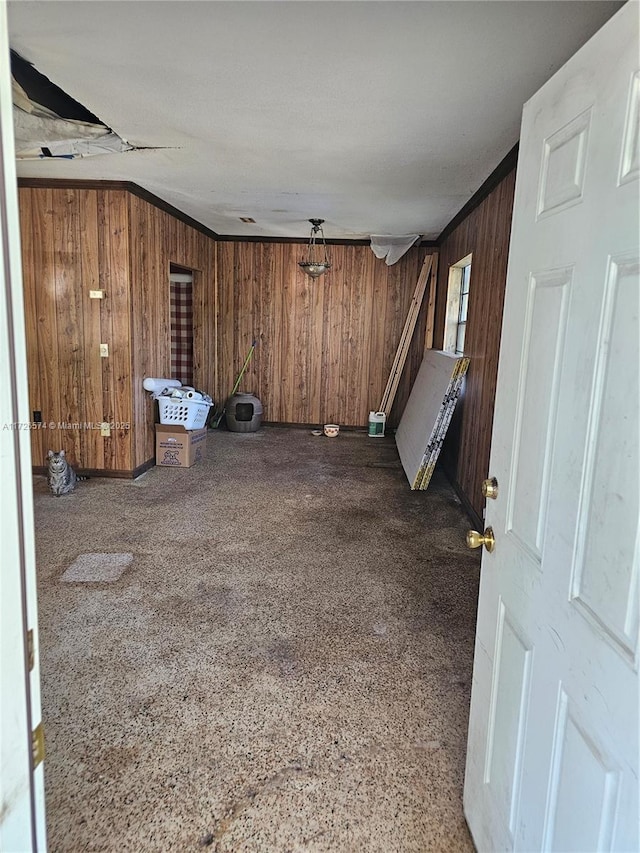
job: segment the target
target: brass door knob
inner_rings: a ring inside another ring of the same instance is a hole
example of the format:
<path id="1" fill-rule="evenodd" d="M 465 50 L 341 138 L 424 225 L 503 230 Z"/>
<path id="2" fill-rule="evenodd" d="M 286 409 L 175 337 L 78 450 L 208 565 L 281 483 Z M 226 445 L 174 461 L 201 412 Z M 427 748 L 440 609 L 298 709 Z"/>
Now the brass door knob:
<path id="1" fill-rule="evenodd" d="M 498 483 L 497 478 L 493 477 L 484 480 L 482 486 L 482 492 L 483 496 L 487 499 L 496 499 L 498 496 Z"/>
<path id="2" fill-rule="evenodd" d="M 495 539 L 493 530 L 491 527 L 487 527 L 484 532 L 484 535 L 474 530 L 468 530 L 466 538 L 467 546 L 471 549 L 475 549 L 484 546 L 489 553 L 493 552 L 495 547 Z"/>

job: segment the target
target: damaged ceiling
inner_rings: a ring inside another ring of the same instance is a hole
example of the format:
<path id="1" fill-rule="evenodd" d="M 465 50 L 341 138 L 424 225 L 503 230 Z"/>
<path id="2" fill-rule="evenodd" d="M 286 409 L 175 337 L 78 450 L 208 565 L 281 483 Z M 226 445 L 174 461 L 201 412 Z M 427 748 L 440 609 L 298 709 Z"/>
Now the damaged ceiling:
<path id="1" fill-rule="evenodd" d="M 386 2 L 237 0 L 233 2 L 150 0 L 60 2 L 9 2 L 9 29 L 12 48 L 132 149 L 109 155 L 63 159 L 48 156 L 18 161 L 19 177 L 132 180 L 220 234 L 308 237 L 310 217 L 324 217 L 326 238 L 361 238 L 373 234 L 420 234 L 429 239 L 436 237 L 517 141 L 522 105 L 620 6 L 617 2 L 494 0 L 438 2 Z M 38 98 L 18 80 L 32 102 Z"/>
<path id="2" fill-rule="evenodd" d="M 120 153 L 133 148 L 98 120 L 86 121 L 74 118 L 65 118 L 58 112 L 40 102 L 31 99 L 26 91 L 18 82 L 14 73 L 12 80 L 13 118 L 15 154 L 17 160 L 37 160 L 47 158 L 71 159 L 110 153 Z"/>

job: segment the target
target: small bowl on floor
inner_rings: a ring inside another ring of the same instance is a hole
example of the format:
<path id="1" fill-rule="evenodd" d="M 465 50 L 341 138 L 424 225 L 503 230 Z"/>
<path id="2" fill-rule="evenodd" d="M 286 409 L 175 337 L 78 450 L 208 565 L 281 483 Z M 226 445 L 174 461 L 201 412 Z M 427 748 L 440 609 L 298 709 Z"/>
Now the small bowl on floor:
<path id="1" fill-rule="evenodd" d="M 324 432 L 325 436 L 330 437 L 336 437 L 339 432 L 339 425 L 333 424 L 324 424 Z"/>
<path id="2" fill-rule="evenodd" d="M 323 435 L 323 431 L 318 429 L 314 430 L 312 430 L 312 435 L 317 437 Z"/>

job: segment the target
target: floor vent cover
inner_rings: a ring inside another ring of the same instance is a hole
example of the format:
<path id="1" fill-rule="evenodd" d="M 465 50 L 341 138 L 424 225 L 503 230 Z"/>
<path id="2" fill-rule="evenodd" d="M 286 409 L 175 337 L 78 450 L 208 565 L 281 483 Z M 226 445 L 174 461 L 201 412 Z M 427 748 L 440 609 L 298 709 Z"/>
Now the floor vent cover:
<path id="1" fill-rule="evenodd" d="M 124 571 L 133 561 L 133 553 L 88 553 L 79 555 L 62 576 L 61 580 L 68 582 L 112 582 L 118 580 Z"/>

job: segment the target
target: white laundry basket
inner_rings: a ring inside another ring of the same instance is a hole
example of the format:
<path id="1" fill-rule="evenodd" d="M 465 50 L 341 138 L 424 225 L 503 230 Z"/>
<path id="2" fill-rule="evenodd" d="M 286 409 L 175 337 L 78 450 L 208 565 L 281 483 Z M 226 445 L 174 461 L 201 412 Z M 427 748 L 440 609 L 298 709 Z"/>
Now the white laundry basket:
<path id="1" fill-rule="evenodd" d="M 206 424 L 208 415 L 211 404 L 207 401 L 183 399 L 177 399 L 166 396 L 159 396 L 158 400 L 160 423 L 163 424 L 183 426 L 187 430 L 202 429 Z"/>

